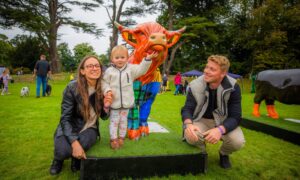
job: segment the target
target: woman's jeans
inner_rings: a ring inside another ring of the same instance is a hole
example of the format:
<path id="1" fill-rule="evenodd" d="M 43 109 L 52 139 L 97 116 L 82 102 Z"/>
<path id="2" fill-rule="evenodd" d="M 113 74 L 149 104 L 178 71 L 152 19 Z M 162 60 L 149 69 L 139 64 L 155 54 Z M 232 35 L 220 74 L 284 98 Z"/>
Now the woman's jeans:
<path id="1" fill-rule="evenodd" d="M 67 136 L 61 135 L 63 136 L 55 137 L 54 140 L 54 159 L 57 160 L 64 160 L 70 158 L 72 155 L 72 149 L 71 145 L 68 141 L 66 137 Z M 86 151 L 91 148 L 91 146 L 95 144 L 97 139 L 97 134 L 98 136 L 97 130 L 94 128 L 88 128 L 80 133 L 79 136 L 78 140 L 84 151 Z"/>
<path id="2" fill-rule="evenodd" d="M 178 85 L 180 84 L 176 85 L 176 89 L 174 94 L 176 95 L 179 94 L 180 85 Z"/>

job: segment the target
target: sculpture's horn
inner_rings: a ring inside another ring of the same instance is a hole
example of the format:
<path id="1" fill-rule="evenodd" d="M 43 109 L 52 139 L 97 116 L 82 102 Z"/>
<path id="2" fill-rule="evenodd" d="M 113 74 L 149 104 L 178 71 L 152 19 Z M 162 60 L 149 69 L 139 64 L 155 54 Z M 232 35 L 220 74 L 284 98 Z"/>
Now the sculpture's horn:
<path id="1" fill-rule="evenodd" d="M 177 30 L 177 32 L 182 33 L 186 30 L 186 26 L 182 27 L 181 29 Z"/>
<path id="2" fill-rule="evenodd" d="M 114 22 L 115 25 L 119 30 L 126 29 L 128 28 L 124 26 L 115 21 Z"/>

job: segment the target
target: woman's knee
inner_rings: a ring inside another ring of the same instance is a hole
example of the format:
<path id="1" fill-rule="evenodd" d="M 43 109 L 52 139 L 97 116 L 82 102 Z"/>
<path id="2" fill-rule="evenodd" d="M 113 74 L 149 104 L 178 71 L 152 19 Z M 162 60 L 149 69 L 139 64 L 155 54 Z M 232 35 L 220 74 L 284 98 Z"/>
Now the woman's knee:
<path id="1" fill-rule="evenodd" d="M 97 138 L 97 134 L 96 130 L 94 130 L 90 128 L 91 129 L 88 129 L 83 132 L 79 136 L 79 141 L 81 145 L 84 150 L 88 150 L 92 145 L 96 143 Z"/>
<path id="2" fill-rule="evenodd" d="M 58 141 L 60 142 L 55 142 L 54 153 L 55 158 L 54 156 L 54 158 L 58 160 L 63 160 L 68 158 L 71 157 L 72 152 L 71 147 L 69 143 L 65 141 Z"/>

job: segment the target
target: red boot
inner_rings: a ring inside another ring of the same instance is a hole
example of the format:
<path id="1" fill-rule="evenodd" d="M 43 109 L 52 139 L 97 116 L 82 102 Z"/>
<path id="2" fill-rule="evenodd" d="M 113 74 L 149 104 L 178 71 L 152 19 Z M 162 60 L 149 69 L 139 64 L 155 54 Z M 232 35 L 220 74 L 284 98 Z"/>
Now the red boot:
<path id="1" fill-rule="evenodd" d="M 128 138 L 131 140 L 138 140 L 140 136 L 140 130 L 139 129 L 133 130 L 135 129 L 129 129 L 128 132 Z"/>
<path id="2" fill-rule="evenodd" d="M 140 127 L 141 136 L 143 136 L 144 137 L 149 135 L 149 127 L 147 126 L 140 126 L 139 129 Z"/>
<path id="3" fill-rule="evenodd" d="M 260 115 L 259 108 L 260 104 L 255 103 L 253 107 L 253 110 L 252 115 L 256 117 L 260 117 Z"/>
<path id="4" fill-rule="evenodd" d="M 279 117 L 278 113 L 276 112 L 275 107 L 274 105 L 267 105 L 267 108 L 268 116 L 274 119 L 278 119 Z"/>

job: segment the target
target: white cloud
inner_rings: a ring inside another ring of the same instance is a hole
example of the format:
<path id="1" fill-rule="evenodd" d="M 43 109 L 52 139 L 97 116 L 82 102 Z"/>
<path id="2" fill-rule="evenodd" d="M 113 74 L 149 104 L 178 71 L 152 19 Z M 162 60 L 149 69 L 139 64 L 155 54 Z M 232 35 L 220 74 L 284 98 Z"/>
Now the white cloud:
<path id="1" fill-rule="evenodd" d="M 76 20 L 80 20 L 84 22 L 90 23 L 94 23 L 100 28 L 104 30 L 103 33 L 104 36 L 97 39 L 95 36 L 91 35 L 85 33 L 77 32 L 73 29 L 71 27 L 65 26 L 60 27 L 58 33 L 61 35 L 59 41 L 58 39 L 58 44 L 64 42 L 68 44 L 70 49 L 73 50 L 74 46 L 80 43 L 89 43 L 93 47 L 97 54 L 105 54 L 109 46 L 109 38 L 111 35 L 111 29 L 107 29 L 106 23 L 107 23 L 109 19 L 105 9 L 102 7 L 100 7 L 93 12 L 86 12 L 82 10 L 77 7 L 73 7 L 73 11 L 67 16 L 73 17 Z M 9 37 L 10 39 L 14 37 L 18 34 L 23 34 L 26 32 L 16 28 L 11 30 L 6 30 L 0 29 L 2 33 Z M 156 14 L 152 15 L 147 15 L 144 17 L 138 18 L 134 19 L 139 23 L 147 22 L 156 20 L 157 16 Z M 28 34 L 30 33 L 25 33 Z"/>

